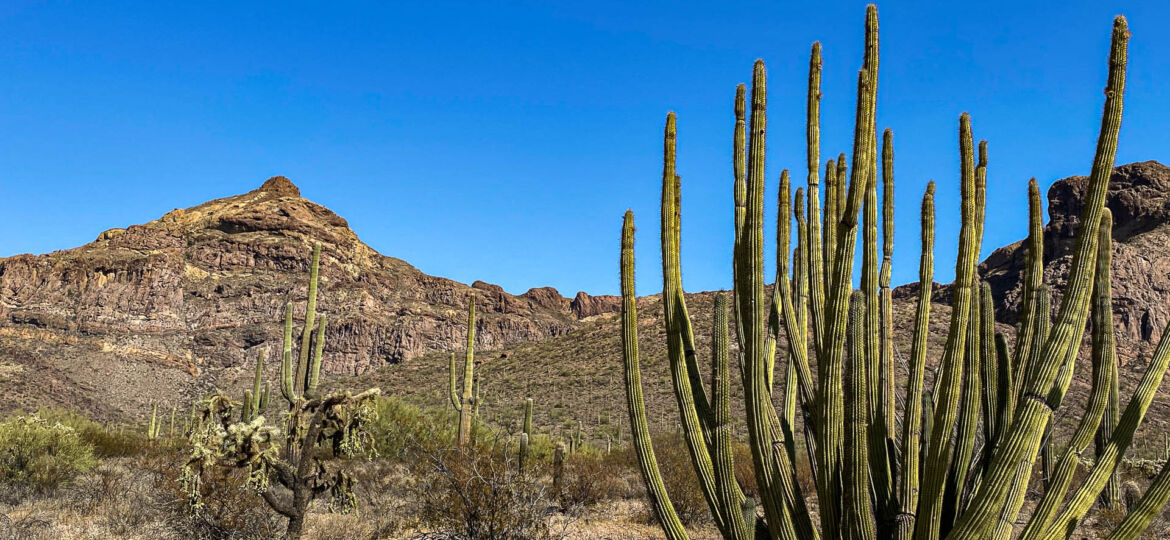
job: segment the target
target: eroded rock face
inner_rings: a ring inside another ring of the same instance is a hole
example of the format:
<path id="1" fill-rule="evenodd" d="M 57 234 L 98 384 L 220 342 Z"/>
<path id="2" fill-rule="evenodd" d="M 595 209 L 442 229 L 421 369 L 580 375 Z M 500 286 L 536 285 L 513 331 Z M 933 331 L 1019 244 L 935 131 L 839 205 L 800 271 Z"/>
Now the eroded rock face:
<path id="1" fill-rule="evenodd" d="M 186 378 L 188 394 L 228 383 L 251 367 L 259 348 L 268 348 L 270 358 L 279 358 L 283 305 L 292 300 L 298 322 L 303 318 L 312 242 L 322 242 L 318 311 L 329 315 L 323 370 L 332 374 L 357 374 L 383 365 L 407 361 L 427 351 L 462 348 L 466 333 L 467 298 L 474 295 L 478 308 L 477 346 L 486 349 L 563 334 L 577 326 L 580 316 L 554 288 L 538 288 L 516 297 L 493 285 L 479 282 L 470 286 L 424 274 L 404 261 L 381 255 L 361 242 L 341 216 L 300 196 L 300 190 L 285 177 L 274 177 L 252 192 L 173 211 L 152 222 L 103 232 L 92 244 L 39 256 L 23 255 L 0 259 L 0 354 L 10 363 L 42 367 L 64 383 L 95 391 L 111 410 L 133 409 L 135 404 L 119 402 L 174 399 L 159 392 L 176 387 L 144 381 L 140 397 L 131 388 L 104 389 L 89 365 L 138 364 L 168 371 L 166 377 Z M 10 408 L 47 403 L 9 403 Z M 38 371 L 30 368 L 18 376 L 31 376 Z M 276 362 L 269 363 L 275 377 Z"/>
<path id="2" fill-rule="evenodd" d="M 1154 160 L 1117 167 L 1112 174 L 1106 204 L 1113 216 L 1112 288 L 1115 323 L 1119 341 L 1148 344 L 1157 339 L 1170 319 L 1170 180 L 1170 169 Z M 1058 308 L 1070 264 L 1088 177 L 1078 176 L 1057 181 L 1048 191 L 1050 221 L 1045 227 L 1045 280 L 1053 294 L 1053 310 Z M 993 288 L 999 320 L 1014 323 L 1017 319 L 1022 294 L 1020 283 L 1026 252 L 1022 241 L 994 251 L 980 267 L 980 272 Z"/>
<path id="3" fill-rule="evenodd" d="M 570 308 L 575 315 L 579 318 L 583 318 L 610 313 L 616 313 L 620 311 L 621 305 L 621 296 L 607 295 L 592 296 L 581 290 L 570 303 Z"/>

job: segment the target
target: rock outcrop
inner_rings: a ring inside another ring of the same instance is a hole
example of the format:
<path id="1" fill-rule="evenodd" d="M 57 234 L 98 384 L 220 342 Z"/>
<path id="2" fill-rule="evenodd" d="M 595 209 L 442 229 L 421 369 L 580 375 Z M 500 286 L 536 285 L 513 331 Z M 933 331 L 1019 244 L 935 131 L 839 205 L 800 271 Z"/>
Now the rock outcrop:
<path id="1" fill-rule="evenodd" d="M 1170 169 L 1154 160 L 1116 167 L 1112 175 L 1106 203 L 1114 218 L 1112 259 L 1114 316 L 1119 345 L 1144 346 L 1156 341 L 1170 318 Z M 1053 292 L 1053 310 L 1059 305 L 1069 266 L 1088 178 L 1079 176 L 1057 181 L 1048 191 L 1049 222 L 1045 227 L 1045 281 Z M 997 305 L 998 318 L 1003 322 L 1013 323 L 1017 320 L 1021 296 L 1020 279 L 1026 252 L 1022 241 L 996 250 L 980 265 L 980 273 L 992 286 Z"/>

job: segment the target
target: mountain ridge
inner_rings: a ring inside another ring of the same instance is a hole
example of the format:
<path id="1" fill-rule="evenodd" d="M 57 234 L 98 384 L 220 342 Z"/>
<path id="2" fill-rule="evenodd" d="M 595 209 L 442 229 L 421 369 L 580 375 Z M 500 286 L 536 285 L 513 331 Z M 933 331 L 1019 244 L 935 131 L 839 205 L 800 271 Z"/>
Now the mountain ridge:
<path id="1" fill-rule="evenodd" d="M 277 358 L 281 340 L 280 321 L 284 303 L 292 300 L 300 320 L 306 293 L 311 242 L 323 242 L 319 310 L 329 315 L 323 375 L 339 382 L 370 380 L 366 375 L 405 365 L 404 372 L 446 368 L 434 363 L 435 352 L 464 349 L 467 297 L 475 296 L 479 313 L 476 344 L 481 363 L 489 364 L 515 353 L 559 355 L 555 347 L 580 347 L 573 343 L 609 330 L 607 321 L 620 305 L 617 297 L 580 292 L 570 299 L 551 287 L 536 287 L 516 296 L 482 280 L 466 284 L 426 274 L 401 259 L 383 255 L 362 242 L 343 217 L 305 198 L 289 179 L 277 175 L 252 191 L 174 210 L 151 222 L 103 231 L 90 244 L 44 254 L 0 258 L 0 379 L 17 392 L 0 407 L 29 409 L 49 405 L 77 406 L 104 416 L 142 412 L 153 402 L 186 402 L 216 388 L 237 388 L 248 377 L 260 347 Z M 1107 202 L 1115 217 L 1114 304 L 1120 354 L 1125 362 L 1148 353 L 1170 316 L 1170 230 L 1170 169 L 1152 160 L 1116 167 Z M 1050 220 L 1046 227 L 1046 282 L 1058 292 L 1068 263 L 1085 177 L 1071 177 L 1055 182 L 1048 192 Z M 999 322 L 1013 322 L 1023 256 L 1022 241 L 995 249 L 980 266 L 980 274 L 992 284 Z M 894 290 L 898 310 L 913 304 L 915 283 Z M 944 308 L 949 302 L 949 285 L 934 284 L 934 300 Z M 596 363 L 608 355 L 585 348 L 576 362 Z M 500 364 L 540 371 L 540 365 L 523 366 L 514 359 Z M 419 385 L 419 380 L 389 378 L 388 383 Z M 265 377 L 274 381 L 277 367 L 270 361 Z M 710 291 L 687 294 L 706 299 Z M 653 303 L 658 294 L 638 300 Z M 417 358 L 428 366 L 408 365 Z"/>

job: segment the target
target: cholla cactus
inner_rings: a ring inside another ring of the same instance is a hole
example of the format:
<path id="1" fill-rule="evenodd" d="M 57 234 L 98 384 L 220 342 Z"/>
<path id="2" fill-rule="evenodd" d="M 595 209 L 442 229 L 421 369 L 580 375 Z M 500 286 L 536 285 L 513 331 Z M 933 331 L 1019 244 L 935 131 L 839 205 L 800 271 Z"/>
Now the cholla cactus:
<path id="1" fill-rule="evenodd" d="M 1170 330 L 1164 334 L 1123 414 L 1107 423 L 1092 468 L 1078 487 L 1071 486 L 1076 466 L 1106 416 L 1117 375 L 1110 332 L 1109 265 L 1111 218 L 1104 204 L 1120 129 L 1129 33 L 1123 16 L 1114 20 L 1101 128 L 1068 277 L 1058 309 L 1052 312 L 1044 283 L 1039 195 L 1034 182 L 1030 188 L 1031 220 L 1021 322 L 1014 353 L 995 331 L 990 290 L 977 274 L 986 203 L 987 153 L 985 142 L 975 146 L 969 115 L 959 118 L 960 229 L 949 326 L 931 391 L 923 391 L 933 271 L 934 207 L 932 182 L 923 200 L 919 296 L 900 441 L 893 433 L 897 430 L 890 320 L 889 274 L 892 251 L 893 134 L 887 130 L 882 138 L 883 249 L 877 249 L 878 161 L 876 114 L 878 71 L 878 20 L 875 6 L 866 12 L 864 60 L 859 74 L 853 153 L 848 168 L 843 154 L 825 166 L 824 217 L 819 202 L 820 46 L 814 45 L 810 64 L 807 126 L 808 188 L 790 199 L 788 171 L 780 173 L 777 276 L 770 301 L 766 298 L 763 272 L 766 75 L 762 60 L 754 64 L 750 101 L 743 85 L 736 90 L 732 167 L 734 207 L 733 295 L 749 444 L 765 520 L 754 523 L 727 456 L 726 352 L 716 328 L 712 393 L 708 398 L 700 371 L 680 276 L 680 180 L 675 168 L 677 121 L 673 112 L 666 116 L 661 206 L 663 320 L 673 384 L 692 465 L 716 526 L 725 538 L 839 539 L 1008 540 L 1020 515 L 1031 474 L 1074 373 L 1076 355 L 1092 311 L 1093 390 L 1080 424 L 1060 457 L 1049 451 L 1052 468 L 1042 499 L 1027 521 L 1022 540 L 1051 540 L 1070 536 L 1111 481 L 1170 364 Z M 633 261 L 634 225 L 632 212 L 627 211 L 622 224 L 620 269 L 623 362 L 634 447 L 653 510 L 669 540 L 688 538 L 665 490 L 650 441 L 640 380 Z M 1170 466 L 1163 464 L 1153 483 L 1109 537 L 1115 540 L 1137 539 L 1170 498 Z M 803 421 L 806 450 L 815 485 L 819 522 L 813 521 L 796 475 L 795 421 Z M 772 402 L 775 373 L 787 373 L 780 412 Z M 858 230 L 862 235 L 860 291 L 852 291 Z M 796 247 L 791 251 L 790 204 L 797 209 Z M 716 321 L 725 316 L 725 303 L 716 298 Z M 777 355 L 788 364 L 783 372 L 774 368 Z M 776 354 L 782 337 L 788 350 Z"/>
<path id="2" fill-rule="evenodd" d="M 281 389 L 290 409 L 273 425 L 261 413 L 267 406 L 268 389 L 259 390 L 264 354 L 259 355 L 252 389 L 245 393 L 245 402 L 236 402 L 219 391 L 195 406 L 189 437 L 192 452 L 180 475 L 182 484 L 196 512 L 202 504 L 202 476 L 211 467 L 228 467 L 248 470 L 247 485 L 262 497 L 272 509 L 289 520 L 286 538 L 300 538 L 308 506 L 313 500 L 330 494 L 330 510 L 344 512 L 355 508 L 354 479 L 335 461 L 323 459 L 321 449 L 330 448 L 334 456 L 352 456 L 372 451 L 372 440 L 364 428 L 376 418 L 376 399 L 380 392 L 376 387 L 357 394 L 340 392 L 318 397 L 317 390 L 324 337 L 325 317 L 308 316 L 309 320 L 316 319 L 317 330 L 315 340 L 301 340 L 302 353 L 294 366 L 292 348 L 292 304 L 285 310 L 284 347 L 281 370 Z M 316 282 L 320 248 L 319 243 L 314 247 L 310 289 L 309 313 L 315 309 Z M 312 356 L 308 357 L 305 346 L 314 346 Z M 311 333 L 312 327 L 307 324 L 304 333 Z"/>

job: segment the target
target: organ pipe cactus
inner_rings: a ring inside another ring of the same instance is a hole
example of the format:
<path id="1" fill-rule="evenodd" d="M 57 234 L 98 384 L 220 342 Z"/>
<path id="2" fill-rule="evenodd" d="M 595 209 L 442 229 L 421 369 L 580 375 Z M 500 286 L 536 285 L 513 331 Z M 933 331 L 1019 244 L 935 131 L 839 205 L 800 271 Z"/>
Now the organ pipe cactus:
<path id="1" fill-rule="evenodd" d="M 748 503 L 728 469 L 726 342 L 725 298 L 717 295 L 710 400 L 697 371 L 698 361 L 681 282 L 679 248 L 681 181 L 675 167 L 676 116 L 668 114 L 665 128 L 661 224 L 664 319 L 673 384 L 691 460 L 715 523 L 723 537 L 741 539 L 757 533 L 780 539 L 895 538 L 968 540 L 1011 537 L 1043 441 L 1075 372 L 1075 355 L 1092 312 L 1094 374 L 1090 400 L 1078 428 L 1054 465 L 1050 484 L 1037 510 L 1027 520 L 1026 539 L 1046 540 L 1070 534 L 1110 482 L 1170 362 L 1170 332 L 1165 332 L 1143 378 L 1116 424 L 1104 423 L 1117 379 L 1109 297 L 1109 215 L 1103 207 L 1120 125 L 1129 32 L 1123 16 L 1114 21 L 1104 113 L 1067 282 L 1058 310 L 1052 311 L 1043 278 L 1043 237 L 1038 184 L 1029 184 L 1030 225 L 1020 318 L 1014 349 L 996 329 L 991 289 L 976 273 L 986 215 L 987 143 L 975 144 L 968 114 L 959 118 L 960 229 L 949 325 L 932 389 L 924 389 L 933 280 L 934 182 L 929 183 L 922 201 L 922 240 L 917 305 L 901 422 L 895 404 L 890 278 L 893 243 L 893 134 L 886 129 L 881 143 L 881 250 L 878 246 L 878 150 L 875 120 L 878 73 L 878 14 L 872 5 L 866 12 L 864 57 L 859 75 L 852 157 L 827 161 L 821 184 L 819 135 L 821 46 L 814 43 L 810 60 L 807 108 L 807 189 L 792 189 L 787 171 L 780 175 L 777 233 L 777 277 L 770 299 L 765 294 L 763 271 L 764 150 L 766 133 L 766 73 L 761 60 L 754 64 L 750 96 L 742 84 L 736 92 L 732 168 L 734 201 L 733 298 L 748 439 L 765 519 L 757 523 L 740 512 Z M 633 283 L 633 214 L 625 213 L 621 249 L 623 360 L 634 445 L 652 507 L 669 539 L 687 538 L 663 485 L 648 434 L 638 366 L 636 306 Z M 1149 492 L 1111 537 L 1135 539 L 1170 496 L 1170 468 L 1163 468 Z M 797 481 L 793 438 L 798 422 L 802 424 L 816 490 L 819 524 L 812 519 Z M 1086 480 L 1074 489 L 1071 474 L 1095 433 L 1100 432 L 1096 460 Z M 852 291 L 857 231 L 862 234 L 860 291 Z M 773 382 L 778 373 L 786 373 L 780 413 L 773 404 Z M 790 202 L 797 218 L 795 243 L 789 216 Z"/>

